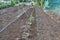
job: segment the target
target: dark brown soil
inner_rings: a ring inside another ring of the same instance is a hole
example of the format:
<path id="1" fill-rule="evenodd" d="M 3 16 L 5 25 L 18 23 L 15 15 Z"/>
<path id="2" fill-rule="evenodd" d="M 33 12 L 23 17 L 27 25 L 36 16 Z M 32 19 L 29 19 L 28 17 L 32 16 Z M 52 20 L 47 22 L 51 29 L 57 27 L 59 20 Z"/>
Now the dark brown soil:
<path id="1" fill-rule="evenodd" d="M 27 23 L 25 22 L 29 22 L 28 19 L 29 21 L 29 17 L 32 11 L 32 9 L 28 9 L 26 13 L 24 14 L 18 19 L 10 25 L 4 30 L 0 33 L 0 40 L 17 40 L 18 37 L 20 40 L 25 40 L 23 39 L 28 40 L 26 39 L 21 37 L 24 37 L 22 36 L 24 32 L 29 33 L 29 36 L 27 37 L 28 39 L 29 40 L 29 39 L 32 40 L 36 40 L 37 33 L 36 26 L 37 28 L 36 23 L 35 16 L 35 12 L 33 13 L 34 21 L 33 20 L 32 25 L 30 25 Z M 26 28 L 29 27 L 31 28 Z M 28 16 L 27 17 L 27 15 L 28 15 Z M 28 30 L 29 30 L 29 31 L 28 32 Z"/>
<path id="2" fill-rule="evenodd" d="M 9 25 L 6 29 L 1 32 L 0 33 L 0 40 L 18 40 L 16 39 L 23 40 L 60 40 L 60 23 L 58 23 L 53 20 L 46 14 L 45 13 L 42 8 L 39 8 L 35 7 L 33 14 L 34 20 L 32 21 L 32 25 L 30 25 L 28 24 L 29 20 L 29 17 L 33 9 L 29 9 L 20 17 L 15 21 Z M 26 38 L 23 38 L 24 34 L 24 33 L 28 33 L 25 35 L 26 37 Z M 28 36 L 26 36 L 27 35 L 28 34 Z"/>
<path id="3" fill-rule="evenodd" d="M 46 14 L 44 12 L 41 8 L 36 8 L 37 21 L 37 25 L 38 35 L 38 39 L 36 40 L 60 40 L 60 23 L 58 23 L 53 20 Z"/>
<path id="4" fill-rule="evenodd" d="M 6 26 L 15 19 L 16 19 L 16 15 L 17 17 L 21 12 L 22 14 L 23 8 L 21 7 L 11 7 L 9 8 L 5 8 L 7 9 L 0 10 L 1 14 L 0 15 L 0 30 L 4 27 Z"/>

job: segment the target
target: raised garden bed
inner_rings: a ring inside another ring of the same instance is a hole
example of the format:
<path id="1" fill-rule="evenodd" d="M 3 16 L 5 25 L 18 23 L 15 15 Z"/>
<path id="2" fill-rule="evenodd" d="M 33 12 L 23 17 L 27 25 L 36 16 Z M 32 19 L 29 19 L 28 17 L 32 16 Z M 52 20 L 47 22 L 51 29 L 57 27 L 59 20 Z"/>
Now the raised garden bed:
<path id="1" fill-rule="evenodd" d="M 21 12 L 22 14 L 23 8 L 19 7 L 20 8 L 16 7 L 10 7 L 12 8 L 8 8 L 6 9 L 0 10 L 1 14 L 0 17 L 0 29 L 1 29 L 10 23 L 15 19 L 16 19 L 16 15 L 17 17 Z"/>
<path id="2" fill-rule="evenodd" d="M 36 40 L 36 36 L 37 36 L 37 30 L 36 29 L 37 26 L 36 26 L 36 19 L 35 18 L 37 16 L 35 15 L 35 11 L 33 13 L 34 20 L 32 21 L 32 24 L 30 25 L 27 22 L 30 22 L 28 21 L 29 20 L 29 17 L 32 11 L 32 9 L 29 9 L 21 16 L 19 18 L 9 25 L 6 29 L 4 29 L 2 32 L 0 32 L 0 40 L 18 40 L 19 39 L 19 40 L 23 40 L 24 39 L 24 40 L 29 40 L 30 39 L 30 40 Z M 27 35 L 29 35 L 27 36 Z M 25 37 L 27 37 L 25 38 Z M 26 34 L 26 35 L 25 34 Z M 24 35 L 25 35 L 25 36 Z"/>

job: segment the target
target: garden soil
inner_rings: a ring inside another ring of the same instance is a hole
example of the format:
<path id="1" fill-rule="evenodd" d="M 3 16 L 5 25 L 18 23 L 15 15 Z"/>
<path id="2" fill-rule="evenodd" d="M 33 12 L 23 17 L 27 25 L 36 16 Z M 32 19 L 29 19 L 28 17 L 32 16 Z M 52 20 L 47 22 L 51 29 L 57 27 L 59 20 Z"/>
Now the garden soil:
<path id="1" fill-rule="evenodd" d="M 37 8 L 36 6 L 34 9 L 27 9 L 27 11 L 23 13 L 25 13 L 12 23 L 5 29 L 2 32 L 0 32 L 0 40 L 60 40 L 60 23 L 58 23 L 53 20 L 46 14 L 45 13 L 42 8 Z M 33 21 L 32 21 L 32 24 L 27 23 L 29 22 L 29 18 L 32 11 L 33 10 L 35 11 L 33 12 L 32 16 L 33 15 Z M 16 15 L 13 13 L 14 15 Z M 1 16 L 4 17 L 4 16 Z M 9 14 L 9 13 L 8 13 Z M 3 14 L 2 15 L 3 15 Z M 6 14 L 7 15 L 7 14 Z M 2 20 L 1 20 L 2 21 Z M 25 35 L 25 36 L 24 36 Z"/>

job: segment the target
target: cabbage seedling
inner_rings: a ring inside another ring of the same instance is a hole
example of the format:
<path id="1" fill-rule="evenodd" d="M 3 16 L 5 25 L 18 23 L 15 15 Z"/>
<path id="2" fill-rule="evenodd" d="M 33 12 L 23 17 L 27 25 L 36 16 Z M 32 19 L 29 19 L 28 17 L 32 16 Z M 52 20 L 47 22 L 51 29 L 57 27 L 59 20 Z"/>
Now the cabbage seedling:
<path id="1" fill-rule="evenodd" d="M 30 23 L 29 24 L 31 25 L 33 20 L 33 16 L 32 15 L 34 11 L 32 9 L 32 12 L 29 19 Z"/>
<path id="2" fill-rule="evenodd" d="M 32 17 L 31 15 L 29 21 L 30 19 L 30 26 L 32 23 Z"/>

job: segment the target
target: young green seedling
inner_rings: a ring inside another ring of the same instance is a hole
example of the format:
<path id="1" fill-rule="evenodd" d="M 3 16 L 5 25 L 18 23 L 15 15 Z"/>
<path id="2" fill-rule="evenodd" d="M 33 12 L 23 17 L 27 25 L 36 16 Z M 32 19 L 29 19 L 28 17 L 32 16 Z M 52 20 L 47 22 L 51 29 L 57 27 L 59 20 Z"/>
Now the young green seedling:
<path id="1" fill-rule="evenodd" d="M 29 21 L 30 19 L 30 26 L 32 23 L 32 17 L 31 15 Z"/>
<path id="2" fill-rule="evenodd" d="M 29 19 L 30 23 L 29 22 L 30 26 L 32 24 L 33 16 L 32 15 L 34 11 L 32 9 L 32 12 Z"/>

